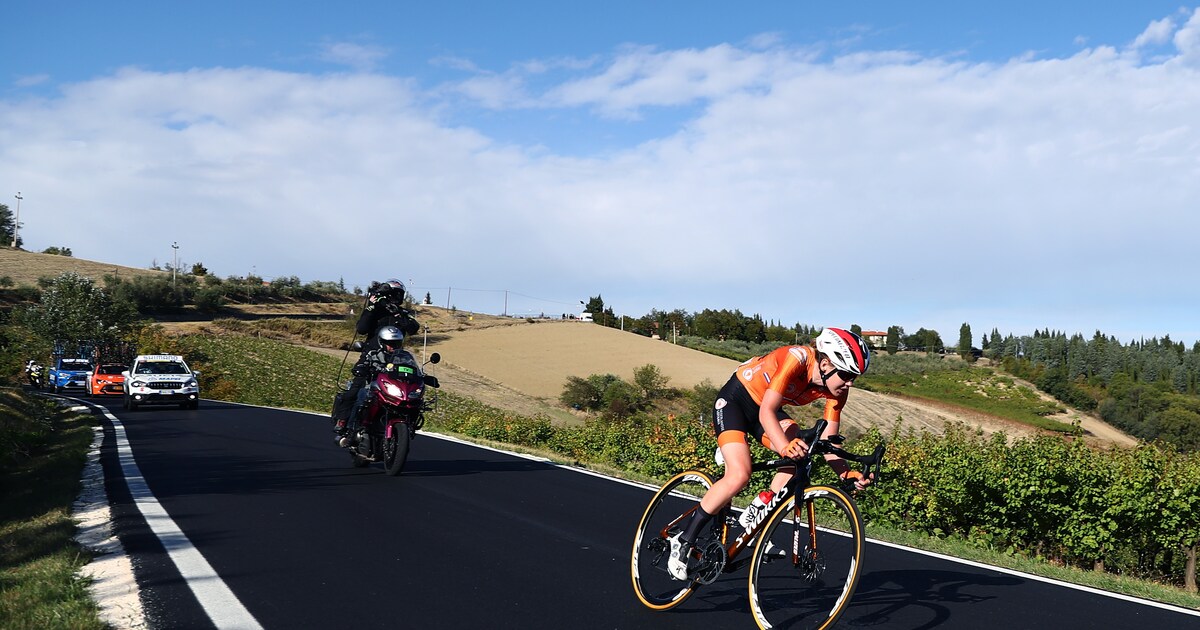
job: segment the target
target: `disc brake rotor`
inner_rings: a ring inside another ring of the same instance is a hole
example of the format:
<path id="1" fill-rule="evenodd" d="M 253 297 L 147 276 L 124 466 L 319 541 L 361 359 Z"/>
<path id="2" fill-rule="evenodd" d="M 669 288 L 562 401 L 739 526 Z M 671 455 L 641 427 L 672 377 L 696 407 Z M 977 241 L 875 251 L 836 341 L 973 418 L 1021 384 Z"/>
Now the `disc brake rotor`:
<path id="1" fill-rule="evenodd" d="M 722 572 L 724 568 L 726 559 L 726 551 L 723 545 L 718 541 L 710 541 L 704 549 L 701 556 L 701 566 L 697 569 L 695 580 L 701 584 L 705 585 L 712 584 Z"/>
<path id="2" fill-rule="evenodd" d="M 820 552 L 807 548 L 800 555 L 797 567 L 803 578 L 810 582 L 817 580 L 823 573 L 826 567 L 826 564 Z"/>

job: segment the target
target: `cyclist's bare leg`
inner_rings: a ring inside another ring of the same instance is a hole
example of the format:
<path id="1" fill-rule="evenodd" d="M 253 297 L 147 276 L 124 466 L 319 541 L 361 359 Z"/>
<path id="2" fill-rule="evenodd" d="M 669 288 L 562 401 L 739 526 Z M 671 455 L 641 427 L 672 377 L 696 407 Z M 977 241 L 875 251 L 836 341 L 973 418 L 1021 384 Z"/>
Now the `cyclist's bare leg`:
<path id="1" fill-rule="evenodd" d="M 770 488 L 773 492 L 777 492 L 787 484 L 795 473 L 795 468 L 782 468 L 777 471 L 773 477 Z M 799 433 L 799 426 L 793 421 L 789 419 L 780 421 L 781 426 L 789 442 L 797 437 Z M 770 443 L 764 445 L 770 449 Z M 770 442 L 765 437 L 764 441 Z"/>
<path id="2" fill-rule="evenodd" d="M 726 505 L 748 484 L 750 476 L 752 463 L 749 445 L 744 440 L 738 441 L 732 441 L 721 445 L 720 449 L 725 461 L 725 471 L 723 476 L 713 484 L 701 501 L 701 507 L 709 514 L 716 514 Z"/>

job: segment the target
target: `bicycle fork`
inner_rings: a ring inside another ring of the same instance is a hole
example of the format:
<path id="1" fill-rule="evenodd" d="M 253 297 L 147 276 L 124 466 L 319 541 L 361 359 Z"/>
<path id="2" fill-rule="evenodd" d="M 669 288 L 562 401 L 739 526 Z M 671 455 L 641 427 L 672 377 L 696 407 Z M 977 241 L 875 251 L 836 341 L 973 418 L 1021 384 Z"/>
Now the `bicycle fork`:
<path id="1" fill-rule="evenodd" d="M 814 503 L 796 494 L 796 502 L 802 502 L 801 506 L 792 508 L 792 530 L 790 550 L 790 559 L 793 565 L 807 580 L 812 581 L 819 577 L 824 569 L 819 549 L 817 516 Z M 754 542 L 766 520 L 783 502 L 793 495 L 794 489 L 789 485 L 779 491 L 776 496 L 756 518 L 751 522 L 750 527 L 737 537 L 728 550 L 728 559 L 727 572 L 738 569 L 750 560 L 739 563 L 733 562 L 734 558 Z M 802 528 L 807 529 L 807 536 L 802 532 Z"/>

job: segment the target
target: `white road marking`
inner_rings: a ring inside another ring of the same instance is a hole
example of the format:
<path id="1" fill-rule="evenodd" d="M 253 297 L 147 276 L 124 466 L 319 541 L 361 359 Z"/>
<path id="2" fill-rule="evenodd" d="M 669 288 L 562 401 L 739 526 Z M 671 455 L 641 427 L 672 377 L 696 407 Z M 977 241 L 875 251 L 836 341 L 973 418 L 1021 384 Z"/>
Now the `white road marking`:
<path id="1" fill-rule="evenodd" d="M 261 626 L 177 525 L 149 489 L 138 467 L 122 423 L 104 408 L 97 407 L 112 424 L 115 434 L 119 463 L 131 497 L 147 524 L 166 550 L 170 558 L 216 628 L 236 630 L 261 630 Z"/>

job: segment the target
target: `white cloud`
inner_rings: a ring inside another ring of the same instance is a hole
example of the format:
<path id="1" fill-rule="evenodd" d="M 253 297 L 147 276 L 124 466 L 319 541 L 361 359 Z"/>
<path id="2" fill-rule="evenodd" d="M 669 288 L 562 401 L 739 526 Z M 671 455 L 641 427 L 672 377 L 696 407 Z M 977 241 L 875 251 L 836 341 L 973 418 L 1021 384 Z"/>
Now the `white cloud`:
<path id="1" fill-rule="evenodd" d="M 50 76 L 46 74 L 37 74 L 35 75 L 31 75 L 18 77 L 14 82 L 14 86 L 21 88 L 31 87 L 43 84 L 49 81 Z"/>
<path id="2" fill-rule="evenodd" d="M 1135 39 L 1132 45 L 1133 48 L 1141 48 L 1148 45 L 1159 45 L 1170 41 L 1172 35 L 1175 29 L 1175 25 L 1172 18 L 1168 17 L 1160 20 L 1152 21 L 1150 25 Z"/>
<path id="3" fill-rule="evenodd" d="M 481 74 L 459 82 L 454 87 L 454 91 L 486 108 L 493 109 L 502 109 L 531 104 L 532 98 L 525 92 L 525 83 L 521 77 L 512 73 L 503 75 L 487 74 Z"/>
<path id="4" fill-rule="evenodd" d="M 1179 52 L 1179 62 L 1195 67 L 1200 65 L 1200 9 L 1196 9 L 1188 21 L 1174 35 L 1173 42 Z"/>
<path id="5" fill-rule="evenodd" d="M 453 87 L 489 108 L 480 119 L 445 121 L 433 92 L 409 81 L 376 75 L 317 76 L 250 69 L 158 73 L 130 70 L 70 86 L 48 102 L 0 101 L 0 173 L 11 189 L 25 191 L 22 235 L 32 247 L 69 246 L 77 256 L 140 266 L 169 257 L 175 240 L 187 262 L 203 262 L 216 274 L 293 275 L 361 284 L 378 277 L 413 279 L 416 289 L 460 285 L 564 300 L 541 309 L 555 314 L 598 292 L 622 312 L 640 316 L 651 308 L 736 308 L 784 321 L 937 328 L 949 340 L 965 319 L 979 335 L 994 325 L 1056 329 L 1200 338 L 1193 321 L 1144 319 L 1156 313 L 1200 312 L 1187 288 L 1194 284 L 1193 242 L 1200 225 L 1193 206 L 1200 193 L 1200 83 L 1187 60 L 1197 52 L 1195 15 L 1169 39 L 1177 49 L 1169 59 L 1146 64 L 1105 46 L 1060 59 L 1022 58 L 998 65 L 882 51 L 821 58 L 812 49 L 723 45 L 690 50 L 622 49 L 607 63 L 543 59 L 495 75 L 478 71 Z M 556 155 L 556 138 L 518 147 L 489 137 L 487 115 L 506 108 L 607 117 L 597 124 L 682 105 L 702 109 L 666 133 L 596 155 Z M 500 297 L 461 290 L 452 301 L 461 308 L 500 311 Z M 105 213 L 139 215 L 137 230 Z M 535 92 L 529 77 L 545 79 L 567 76 Z M 1166 37 L 1153 24 L 1139 41 Z"/>
<path id="6" fill-rule="evenodd" d="M 665 107 L 689 104 L 698 100 L 717 99 L 749 89 L 767 88 L 773 73 L 787 69 L 788 64 L 796 60 L 793 52 L 750 52 L 724 44 L 701 50 L 692 49 L 660 52 L 646 47 L 628 48 L 600 73 L 566 82 L 546 93 L 547 104 L 566 107 L 582 105 L 594 106 L 605 115 L 624 117 L 637 117 L 639 108 L 650 106 Z"/>
<path id="7" fill-rule="evenodd" d="M 388 53 L 387 49 L 380 46 L 366 45 L 348 42 L 327 42 L 322 45 L 319 55 L 320 59 L 331 63 L 348 66 L 359 71 L 365 71 L 372 70 L 383 59 L 387 57 Z"/>

